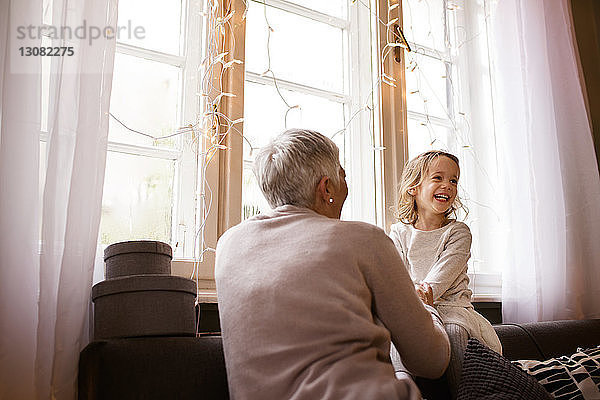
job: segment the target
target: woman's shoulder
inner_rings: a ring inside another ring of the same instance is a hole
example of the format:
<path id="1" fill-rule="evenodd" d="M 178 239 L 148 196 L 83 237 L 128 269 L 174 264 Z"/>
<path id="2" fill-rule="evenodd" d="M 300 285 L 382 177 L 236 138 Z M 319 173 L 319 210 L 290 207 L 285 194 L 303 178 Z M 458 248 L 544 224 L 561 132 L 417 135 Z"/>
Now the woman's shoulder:
<path id="1" fill-rule="evenodd" d="M 362 236 L 362 235 L 374 237 L 378 237 L 382 235 L 386 236 L 384 231 L 379 227 L 370 223 L 359 221 L 346 221 L 340 220 L 336 225 L 339 230 L 343 232 L 347 232 L 349 234 Z"/>
<path id="2" fill-rule="evenodd" d="M 391 238 L 386 234 L 384 230 L 377 226 L 370 223 L 358 221 L 349 221 L 331 220 L 330 227 L 333 229 L 329 231 L 331 237 L 338 241 L 343 241 L 355 245 L 360 244 L 359 247 L 366 246 L 376 249 L 390 245 L 394 248 Z"/>

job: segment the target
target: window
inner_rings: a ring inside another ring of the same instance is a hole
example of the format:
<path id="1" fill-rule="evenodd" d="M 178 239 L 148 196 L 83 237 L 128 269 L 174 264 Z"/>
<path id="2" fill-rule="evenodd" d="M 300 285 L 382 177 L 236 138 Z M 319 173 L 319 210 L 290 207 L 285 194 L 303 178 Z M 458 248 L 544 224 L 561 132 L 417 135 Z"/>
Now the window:
<path id="1" fill-rule="evenodd" d="M 149 238 L 171 242 L 177 259 L 198 257 L 202 249 L 202 262 L 194 274 L 205 281 L 204 289 L 212 289 L 214 250 L 218 237 L 229 227 L 268 207 L 250 170 L 255 151 L 281 130 L 294 127 L 313 128 L 329 136 L 338 144 L 348 179 L 349 195 L 343 211 L 344 219 L 362 220 L 387 228 L 394 222 L 391 209 L 395 204 L 397 183 L 405 160 L 429 148 L 442 148 L 457 154 L 461 160 L 461 186 L 470 207 L 469 222 L 474 236 L 472 268 L 476 292 L 487 275 L 497 273 L 492 234 L 490 240 L 480 240 L 481 226 L 494 226 L 493 188 L 494 167 L 493 130 L 486 37 L 485 2 L 454 2 L 447 0 L 401 0 L 401 4 L 386 0 L 208 0 L 208 6 L 199 0 L 148 3 L 140 0 L 120 0 L 119 25 L 130 23 L 147 28 L 146 39 L 126 38 L 118 41 L 111 104 L 111 120 L 100 237 L 105 244 L 124 239 Z M 215 109 L 221 119 L 236 121 L 235 130 L 217 131 L 211 140 L 202 129 L 156 140 L 134 131 L 157 137 L 167 136 L 188 124 L 202 124 L 198 117 L 207 109 L 199 70 L 205 69 L 210 35 L 203 34 L 208 10 L 216 10 L 224 29 L 219 31 L 217 57 L 234 68 L 218 70 L 217 92 L 225 93 Z M 393 24 L 400 23 L 412 52 L 395 54 Z M 213 154 L 207 148 L 216 137 L 222 149 Z M 198 264 L 184 268 L 188 275 Z M 203 164 L 209 152 L 211 163 Z"/>
<path id="2" fill-rule="evenodd" d="M 317 130 L 333 139 L 340 149 L 340 160 L 348 174 L 349 196 L 343 210 L 343 218 L 376 222 L 375 176 L 378 172 L 375 163 L 375 139 L 373 133 L 373 96 L 378 96 L 374 89 L 372 55 L 372 16 L 369 3 L 355 4 L 346 0 L 312 1 L 250 0 L 248 4 L 245 45 L 244 120 L 244 137 L 242 207 L 243 219 L 269 208 L 256 183 L 251 169 L 255 152 L 275 135 L 288 128 L 304 128 Z"/>
<path id="3" fill-rule="evenodd" d="M 494 253 L 498 246 L 498 217 L 495 212 L 494 193 L 496 171 L 492 103 L 487 46 L 487 2 L 475 2 L 440 0 L 402 0 L 402 10 L 404 33 L 412 49 L 406 56 L 406 98 L 409 159 L 429 149 L 441 149 L 457 155 L 461 163 L 461 175 L 459 190 L 469 209 L 467 220 L 473 234 L 472 255 L 469 265 L 472 285 L 476 294 L 485 294 L 492 299 L 500 296 L 500 269 L 501 255 Z"/>
<path id="4" fill-rule="evenodd" d="M 456 78 L 457 71 L 455 38 L 456 22 L 458 9 L 450 5 L 447 0 L 430 0 L 426 1 L 410 0 L 403 0 L 403 19 L 404 33 L 412 49 L 407 55 L 406 78 L 406 105 L 408 112 L 408 145 L 410 159 L 428 149 L 444 149 L 456 154 L 463 143 L 460 134 L 461 127 L 456 125 L 460 111 L 457 111 L 458 100 L 462 93 Z"/>
<path id="5" fill-rule="evenodd" d="M 201 35 L 200 1 L 164 1 L 120 0 L 118 26 L 138 26 L 144 34 L 118 38 L 115 60 L 110 110 L 111 114 L 100 232 L 100 238 L 103 245 L 123 240 L 150 239 L 172 243 L 175 258 L 192 257 L 195 229 L 195 197 L 197 138 L 190 134 L 171 136 L 179 127 L 197 119 L 198 106 L 197 70 L 200 63 Z"/>

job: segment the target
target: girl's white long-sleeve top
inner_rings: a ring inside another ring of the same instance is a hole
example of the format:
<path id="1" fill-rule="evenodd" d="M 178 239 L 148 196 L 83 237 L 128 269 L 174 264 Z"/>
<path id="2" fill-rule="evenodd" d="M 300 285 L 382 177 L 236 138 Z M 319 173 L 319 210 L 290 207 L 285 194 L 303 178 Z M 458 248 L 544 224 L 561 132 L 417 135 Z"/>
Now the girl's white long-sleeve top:
<path id="1" fill-rule="evenodd" d="M 433 290 L 434 304 L 445 323 L 455 323 L 465 328 L 471 337 L 476 338 L 496 352 L 501 353 L 501 344 L 492 326 L 485 318 L 475 311 L 471 303 L 472 292 L 469 288 L 469 279 L 467 273 L 467 262 L 470 257 L 470 251 L 472 238 L 470 230 L 466 224 L 454 220 L 437 230 L 425 231 L 419 230 L 410 225 L 399 223 L 392 225 L 390 235 L 402 259 L 404 265 L 415 283 L 426 282 L 430 284 Z"/>
<path id="2" fill-rule="evenodd" d="M 402 262 L 392 242 L 380 228 L 361 222 L 341 221 L 325 217 L 305 208 L 284 205 L 270 212 L 248 219 L 225 233 L 218 241 L 215 272 L 224 351 L 231 399 L 307 399 L 420 399 L 419 391 L 410 378 L 396 379 L 389 357 L 390 339 L 395 344 L 408 370 L 417 375 L 433 377 L 442 375 L 449 360 L 450 348 L 442 323 L 423 306 L 405 269 L 396 267 Z"/>

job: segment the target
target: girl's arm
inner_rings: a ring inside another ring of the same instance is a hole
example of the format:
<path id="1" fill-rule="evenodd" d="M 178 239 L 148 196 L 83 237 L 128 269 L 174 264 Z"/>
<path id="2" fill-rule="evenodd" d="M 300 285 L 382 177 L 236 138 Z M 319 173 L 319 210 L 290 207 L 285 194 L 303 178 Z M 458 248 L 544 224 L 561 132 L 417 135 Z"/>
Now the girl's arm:
<path id="1" fill-rule="evenodd" d="M 462 223 L 456 223 L 452 229 L 442 252 L 438 260 L 436 261 L 423 281 L 428 283 L 432 287 L 434 300 L 437 301 L 452 285 L 461 275 L 466 274 L 467 268 L 467 262 L 470 257 L 470 251 L 472 239 L 470 230 L 466 224 Z"/>
<path id="2" fill-rule="evenodd" d="M 411 274 L 410 267 L 407 257 L 406 257 L 402 242 L 400 239 L 400 234 L 396 226 L 397 225 L 393 225 L 388 236 L 391 238 L 399 254 L 403 264 L 407 271 Z"/>
<path id="3" fill-rule="evenodd" d="M 390 332 L 392 340 L 402 359 L 403 364 L 412 374 L 432 379 L 440 377 L 444 372 L 448 364 L 450 353 L 449 342 L 442 323 L 432 306 L 428 310 L 417 295 L 414 286 L 406 269 L 398 267 L 402 262 L 397 251 L 390 240 L 381 231 L 381 235 L 373 235 L 368 243 L 371 252 L 365 252 L 362 271 L 372 294 L 372 307 L 380 321 L 385 325 Z"/>

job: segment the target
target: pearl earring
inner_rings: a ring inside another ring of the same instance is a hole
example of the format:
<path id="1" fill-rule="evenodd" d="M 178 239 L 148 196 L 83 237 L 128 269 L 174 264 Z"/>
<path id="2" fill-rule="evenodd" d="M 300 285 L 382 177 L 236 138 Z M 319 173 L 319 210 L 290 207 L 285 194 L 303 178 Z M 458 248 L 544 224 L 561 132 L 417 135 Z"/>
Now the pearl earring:
<path id="1" fill-rule="evenodd" d="M 333 198 L 329 198 L 329 203 L 333 203 L 334 201 L 334 199 Z"/>

